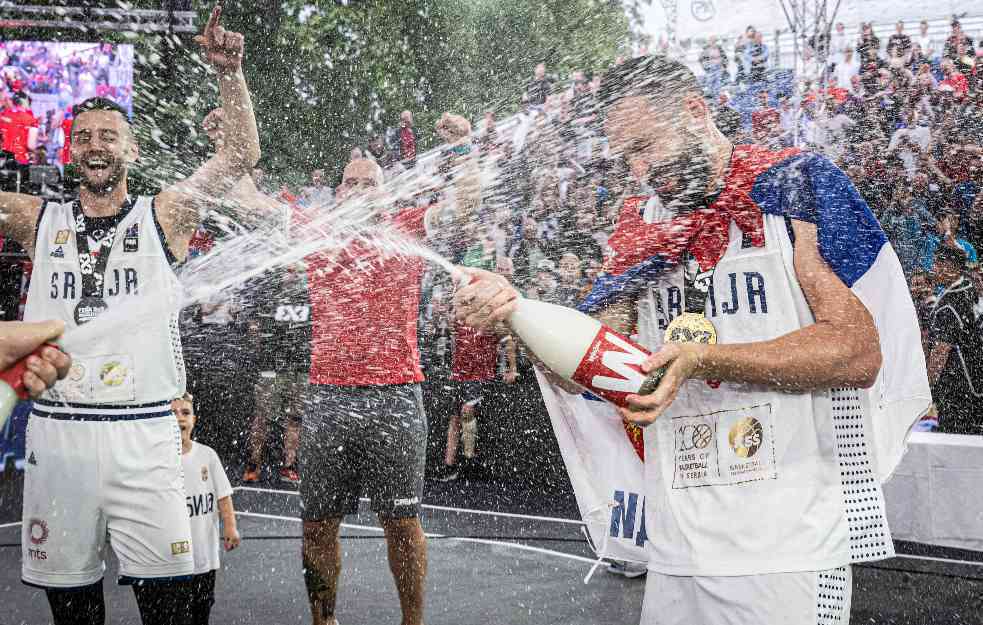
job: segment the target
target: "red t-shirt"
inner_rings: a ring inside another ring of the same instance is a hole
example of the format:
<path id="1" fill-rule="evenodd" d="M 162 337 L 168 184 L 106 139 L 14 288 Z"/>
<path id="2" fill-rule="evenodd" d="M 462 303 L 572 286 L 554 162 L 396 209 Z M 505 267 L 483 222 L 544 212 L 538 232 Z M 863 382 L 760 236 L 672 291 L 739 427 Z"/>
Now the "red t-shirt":
<path id="1" fill-rule="evenodd" d="M 766 133 L 771 132 L 780 126 L 780 114 L 775 108 L 767 107 L 752 113 L 752 130 L 756 133 Z"/>
<path id="2" fill-rule="evenodd" d="M 967 78 L 961 73 L 957 72 L 953 72 L 950 76 L 941 82 L 940 85 L 947 85 L 951 86 L 959 97 L 963 97 L 967 95 L 969 87 Z"/>
<path id="3" fill-rule="evenodd" d="M 420 367 L 417 336 L 421 276 L 424 262 L 418 257 L 386 255 L 355 241 L 341 252 L 327 251 L 308 256 L 308 286 L 312 310 L 311 383 L 350 386 L 384 385 L 421 382 L 424 378 Z M 426 207 L 410 207 L 395 216 L 394 222 L 398 229 L 415 236 L 423 236 Z"/>
<path id="4" fill-rule="evenodd" d="M 29 164 L 30 158 L 28 143 L 30 128 L 38 128 L 38 120 L 29 109 L 9 109 L 3 113 L 0 123 L 3 127 L 3 150 L 14 154 L 16 160 L 22 164 Z"/>
<path id="5" fill-rule="evenodd" d="M 484 334 L 467 325 L 456 323 L 454 329 L 454 348 L 452 356 L 451 379 L 457 381 L 487 381 L 495 378 L 498 353 L 498 337 L 493 334 Z"/>
<path id="6" fill-rule="evenodd" d="M 70 149 L 71 147 L 71 130 L 73 122 L 73 117 L 66 117 L 62 123 L 62 128 L 64 136 L 64 144 L 60 154 L 61 163 L 66 165 L 71 163 Z"/>

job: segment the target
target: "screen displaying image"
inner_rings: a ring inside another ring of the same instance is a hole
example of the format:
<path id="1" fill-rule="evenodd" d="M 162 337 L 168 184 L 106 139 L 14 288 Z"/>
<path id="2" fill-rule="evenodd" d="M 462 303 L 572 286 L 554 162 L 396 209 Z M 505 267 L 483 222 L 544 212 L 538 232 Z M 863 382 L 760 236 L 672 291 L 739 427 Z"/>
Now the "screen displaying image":
<path id="1" fill-rule="evenodd" d="M 3 136 L 3 151 L 9 153 L 21 164 L 63 166 L 69 162 L 66 135 L 71 123 L 71 107 L 87 99 L 98 96 L 113 100 L 132 113 L 133 46 L 128 44 L 48 42 L 44 41 L 0 41 L 0 132 Z"/>

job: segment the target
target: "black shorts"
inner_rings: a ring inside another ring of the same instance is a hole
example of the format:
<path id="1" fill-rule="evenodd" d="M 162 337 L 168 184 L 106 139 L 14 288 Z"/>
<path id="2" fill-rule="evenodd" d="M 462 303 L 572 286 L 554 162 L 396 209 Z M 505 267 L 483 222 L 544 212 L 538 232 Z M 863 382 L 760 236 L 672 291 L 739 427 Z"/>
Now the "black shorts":
<path id="1" fill-rule="evenodd" d="M 360 495 L 364 494 L 371 499 L 371 509 L 382 516 L 394 518 L 407 518 L 418 516 L 422 494 L 428 427 L 419 384 L 352 386 L 310 385 L 301 443 L 300 468 L 304 520 L 320 520 L 357 513 Z"/>
<path id="2" fill-rule="evenodd" d="M 469 381 L 452 381 L 455 397 L 457 404 L 456 409 L 464 405 L 473 407 L 480 403 L 483 397 L 485 390 L 485 382 L 474 380 Z"/>

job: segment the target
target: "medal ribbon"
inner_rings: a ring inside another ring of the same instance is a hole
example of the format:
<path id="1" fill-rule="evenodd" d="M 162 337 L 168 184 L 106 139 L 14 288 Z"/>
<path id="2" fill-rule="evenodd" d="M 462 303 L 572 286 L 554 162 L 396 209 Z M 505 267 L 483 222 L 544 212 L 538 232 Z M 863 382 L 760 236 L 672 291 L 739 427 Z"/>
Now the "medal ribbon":
<path id="1" fill-rule="evenodd" d="M 86 298 L 91 297 L 102 299 L 104 292 L 104 283 L 105 273 L 111 250 L 116 238 L 118 225 L 132 209 L 132 204 L 128 197 L 122 208 L 112 219 L 112 223 L 106 230 L 105 234 L 100 237 L 93 236 L 97 241 L 95 251 L 90 251 L 88 239 L 89 235 L 86 219 L 78 199 L 73 205 L 73 211 L 75 222 L 75 237 L 82 283 L 82 297 Z M 100 230 L 94 230 L 93 235 L 98 234 Z"/>

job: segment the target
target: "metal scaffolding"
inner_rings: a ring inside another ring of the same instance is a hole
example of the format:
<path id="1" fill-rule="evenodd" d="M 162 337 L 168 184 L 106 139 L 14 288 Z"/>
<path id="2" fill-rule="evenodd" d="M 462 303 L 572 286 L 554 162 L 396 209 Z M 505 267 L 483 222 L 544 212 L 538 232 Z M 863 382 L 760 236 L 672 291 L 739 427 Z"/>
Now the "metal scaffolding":
<path id="1" fill-rule="evenodd" d="M 88 31 L 116 31 L 162 33 L 193 33 L 197 31 L 194 23 L 196 15 L 193 11 L 136 10 L 44 6 L 16 3 L 10 0 L 0 0 L 0 29 L 27 28 L 41 28 L 70 29 Z"/>

